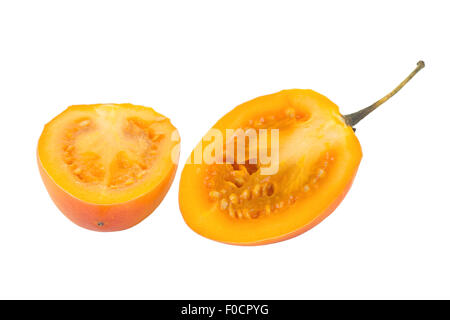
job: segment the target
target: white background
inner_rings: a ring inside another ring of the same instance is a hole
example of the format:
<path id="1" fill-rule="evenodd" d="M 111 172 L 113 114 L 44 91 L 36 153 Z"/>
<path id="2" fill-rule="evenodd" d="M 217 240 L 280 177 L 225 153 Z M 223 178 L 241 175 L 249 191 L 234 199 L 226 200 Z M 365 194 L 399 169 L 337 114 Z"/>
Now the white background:
<path id="1" fill-rule="evenodd" d="M 0 298 L 268 298 L 450 298 L 449 121 L 449 1 L 312 1 L 305 3 L 298 1 L 79 1 L 0 1 L 0 20 L 1 181 L 0 188 Z M 413 69 L 420 58 L 427 66 L 400 93 L 357 126 L 357 133 L 363 148 L 364 156 L 353 187 L 340 207 L 320 225 L 299 237 L 278 244 L 256 247 L 238 247 L 221 244 L 200 237 L 185 225 L 178 208 L 178 188 L 179 174 L 190 151 L 212 124 L 235 106 L 255 97 L 288 88 L 311 88 L 327 96 L 340 106 L 343 114 L 365 107 L 389 91 Z M 99 233 L 85 230 L 73 224 L 56 209 L 41 182 L 36 163 L 36 145 L 44 124 L 71 104 L 126 102 L 150 106 L 169 117 L 180 132 L 182 140 L 181 161 L 174 183 L 162 204 L 150 217 L 132 229 L 114 233 Z"/>

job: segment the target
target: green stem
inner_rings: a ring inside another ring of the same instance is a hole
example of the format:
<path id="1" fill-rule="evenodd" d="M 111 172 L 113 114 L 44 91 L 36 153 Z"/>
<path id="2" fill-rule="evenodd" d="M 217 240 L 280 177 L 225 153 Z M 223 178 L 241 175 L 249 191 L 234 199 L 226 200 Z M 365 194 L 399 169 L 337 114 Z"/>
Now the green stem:
<path id="1" fill-rule="evenodd" d="M 345 121 L 348 125 L 352 127 L 356 125 L 360 121 L 377 108 L 392 97 L 422 69 L 425 65 L 424 61 L 419 61 L 416 68 L 393 90 L 385 96 L 368 107 L 362 109 L 356 112 L 343 116 Z"/>

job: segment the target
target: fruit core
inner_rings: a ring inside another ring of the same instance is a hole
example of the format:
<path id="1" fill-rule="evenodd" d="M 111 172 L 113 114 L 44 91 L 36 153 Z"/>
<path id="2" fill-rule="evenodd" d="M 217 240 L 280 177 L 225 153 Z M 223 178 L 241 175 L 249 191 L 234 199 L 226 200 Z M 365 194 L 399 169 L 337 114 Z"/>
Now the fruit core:
<path id="1" fill-rule="evenodd" d="M 203 181 L 208 193 L 209 200 L 217 205 L 222 212 L 233 219 L 260 219 L 275 214 L 279 214 L 291 205 L 305 197 L 309 196 L 318 189 L 335 159 L 336 155 L 329 149 L 325 148 L 309 149 L 309 141 L 317 139 L 314 134 L 316 128 L 313 124 L 308 122 L 310 115 L 298 112 L 291 107 L 281 112 L 263 116 L 248 120 L 243 126 L 244 131 L 248 129 L 279 129 L 280 139 L 280 159 L 288 158 L 287 161 L 280 161 L 279 173 L 272 175 L 262 175 L 259 161 L 250 161 L 248 157 L 248 146 L 246 142 L 246 152 L 245 163 L 228 163 L 208 165 L 205 171 Z M 282 146 L 281 141 L 299 133 L 304 139 L 305 144 Z M 296 155 L 295 160 L 289 160 L 294 157 L 282 157 L 293 153 Z"/>
<path id="2" fill-rule="evenodd" d="M 148 121 L 135 116 L 129 117 L 117 114 L 112 107 L 98 110 L 96 117 L 81 117 L 73 120 L 65 129 L 61 151 L 63 160 L 71 173 L 80 183 L 105 186 L 112 189 L 123 188 L 133 185 L 147 175 L 158 153 L 159 142 L 165 136 L 154 128 L 155 121 Z"/>

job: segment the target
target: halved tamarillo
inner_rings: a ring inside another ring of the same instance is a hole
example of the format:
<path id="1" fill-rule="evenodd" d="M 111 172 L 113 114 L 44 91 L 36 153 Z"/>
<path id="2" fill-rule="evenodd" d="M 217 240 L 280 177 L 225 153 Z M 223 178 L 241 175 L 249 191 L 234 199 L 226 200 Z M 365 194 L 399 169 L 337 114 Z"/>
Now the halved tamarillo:
<path id="1" fill-rule="evenodd" d="M 119 231 L 133 226 L 148 216 L 162 201 L 172 182 L 177 168 L 179 147 L 179 136 L 175 127 L 171 124 L 169 119 L 149 108 L 130 104 L 97 104 L 71 106 L 48 123 L 44 129 L 38 143 L 37 156 L 40 173 L 49 194 L 57 206 L 68 218 L 81 227 L 97 231 Z"/>
<path id="2" fill-rule="evenodd" d="M 354 132 L 354 125 L 400 90 L 424 65 L 421 60 L 414 71 L 394 90 L 371 106 L 349 115 L 343 116 L 336 105 L 324 96 L 311 90 L 292 89 L 260 97 L 237 106 L 217 122 L 192 152 L 182 172 L 179 193 L 179 205 L 184 219 L 190 228 L 199 234 L 213 240 L 236 245 L 257 245 L 277 242 L 297 236 L 315 226 L 330 214 L 340 203 L 351 186 L 362 157 L 361 146 Z"/>

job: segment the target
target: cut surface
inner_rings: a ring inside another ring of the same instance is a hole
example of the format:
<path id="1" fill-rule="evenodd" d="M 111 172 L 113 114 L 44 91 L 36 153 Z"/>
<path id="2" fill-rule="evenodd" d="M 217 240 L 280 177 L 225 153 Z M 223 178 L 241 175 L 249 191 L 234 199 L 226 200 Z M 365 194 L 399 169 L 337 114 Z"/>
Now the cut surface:
<path id="1" fill-rule="evenodd" d="M 90 203 L 101 204 L 113 204 L 131 200 L 150 190 L 164 179 L 173 166 L 172 149 L 177 142 L 173 138 L 176 131 L 168 119 L 149 108 L 127 104 L 101 104 L 98 105 L 73 106 L 69 108 L 46 125 L 38 145 L 38 155 L 44 169 L 57 185 L 76 198 Z"/>
<path id="2" fill-rule="evenodd" d="M 268 165 L 250 157 L 251 143 L 246 143 L 245 162 L 238 162 L 236 156 L 230 161 L 228 153 L 225 159 L 228 163 L 195 163 L 195 149 L 191 156 L 190 163 L 186 165 L 181 176 L 179 200 L 184 219 L 192 229 L 202 235 L 215 240 L 235 244 L 260 244 L 281 240 L 302 232 L 318 222 L 330 213 L 330 209 L 340 201 L 350 185 L 358 167 L 361 157 L 361 148 L 352 129 L 345 124 L 336 105 L 323 96 L 309 90 L 287 90 L 272 95 L 261 97 L 240 105 L 222 118 L 213 128 L 222 131 L 224 138 L 227 129 L 242 129 L 242 134 L 253 128 L 258 141 L 261 141 L 261 129 L 278 129 L 279 142 L 275 151 L 271 149 L 271 144 L 267 143 L 267 154 L 272 155 L 277 151 L 278 157 L 272 157 L 272 166 L 276 162 L 277 171 L 271 174 L 263 174 L 262 168 Z M 224 145 L 235 144 L 225 138 Z M 205 146 L 204 142 L 197 147 L 204 151 Z M 260 151 L 261 147 L 258 143 L 256 148 Z"/>

